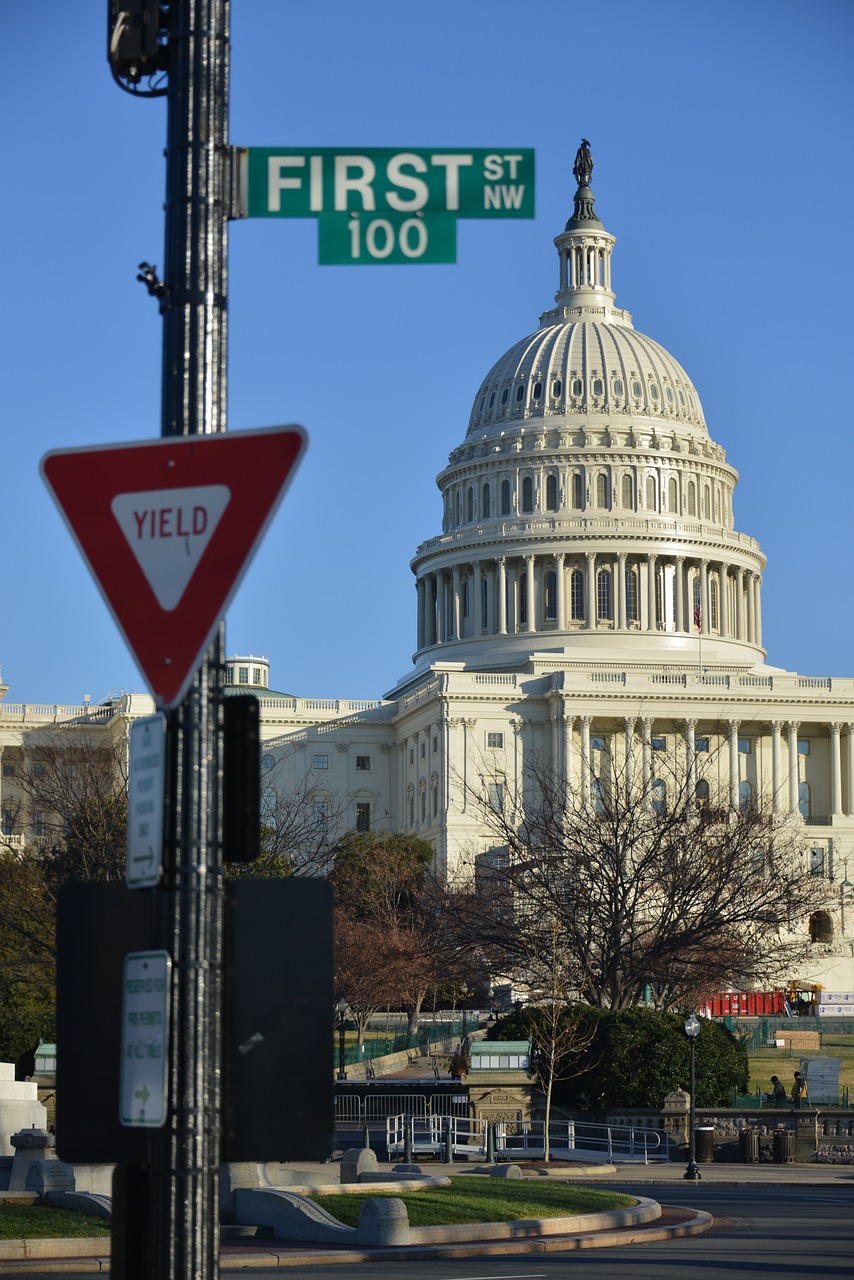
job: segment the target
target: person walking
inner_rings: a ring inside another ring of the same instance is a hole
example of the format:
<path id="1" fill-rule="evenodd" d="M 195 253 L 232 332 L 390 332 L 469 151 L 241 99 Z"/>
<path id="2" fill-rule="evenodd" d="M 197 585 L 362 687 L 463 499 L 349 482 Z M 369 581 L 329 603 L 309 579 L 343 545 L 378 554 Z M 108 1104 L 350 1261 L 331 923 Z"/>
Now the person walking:
<path id="1" fill-rule="evenodd" d="M 808 1089 L 806 1080 L 800 1071 L 795 1071 L 793 1085 L 791 1091 L 791 1097 L 795 1107 L 799 1108 L 808 1104 Z"/>
<path id="2" fill-rule="evenodd" d="M 787 1100 L 787 1094 L 783 1083 L 777 1075 L 772 1075 L 771 1080 L 772 1088 L 771 1099 L 775 1107 L 780 1108 L 786 1104 Z"/>

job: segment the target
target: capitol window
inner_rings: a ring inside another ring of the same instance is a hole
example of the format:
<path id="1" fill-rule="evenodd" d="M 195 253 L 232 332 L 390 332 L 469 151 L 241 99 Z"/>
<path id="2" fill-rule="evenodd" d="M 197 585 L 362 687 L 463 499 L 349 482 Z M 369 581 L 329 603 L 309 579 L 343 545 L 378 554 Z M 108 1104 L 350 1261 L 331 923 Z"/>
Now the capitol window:
<path id="1" fill-rule="evenodd" d="M 371 758 L 367 755 L 357 755 L 355 758 L 355 767 L 357 771 L 371 771 Z"/>
<path id="2" fill-rule="evenodd" d="M 357 832 L 366 832 L 370 830 L 371 820 L 371 806 L 369 802 L 356 802 L 356 821 L 355 828 Z"/>
<path id="3" fill-rule="evenodd" d="M 668 404 L 673 404 L 673 394 L 672 390 L 669 386 L 665 386 L 665 396 Z"/>
<path id="4" fill-rule="evenodd" d="M 491 498 L 490 485 L 486 482 L 482 487 L 481 518 L 488 519 L 491 511 Z"/>
<path id="5" fill-rule="evenodd" d="M 626 589 L 626 607 L 627 621 L 632 622 L 638 622 L 638 604 L 637 581 L 637 572 L 635 568 L 627 568 L 625 585 Z"/>
<path id="6" fill-rule="evenodd" d="M 473 489 L 470 485 L 467 490 L 466 503 L 466 512 L 467 522 L 470 523 L 474 520 L 474 493 Z"/>
<path id="7" fill-rule="evenodd" d="M 632 393 L 635 397 L 639 399 L 642 397 L 643 391 L 642 386 L 640 382 L 635 379 L 632 383 Z"/>
<path id="8" fill-rule="evenodd" d="M 491 410 L 494 406 L 495 400 L 495 392 L 493 391 L 490 396 L 489 403 L 489 407 Z"/>
<path id="9" fill-rule="evenodd" d="M 697 752 L 709 752 L 709 737 L 696 737 L 694 740 L 694 750 Z"/>
<path id="10" fill-rule="evenodd" d="M 590 742 L 590 747 L 591 751 L 604 751 L 606 744 L 604 735 L 591 735 Z"/>
<path id="11" fill-rule="evenodd" d="M 738 738 L 738 753 L 743 754 L 751 754 L 752 748 L 750 738 Z"/>
<path id="12" fill-rule="evenodd" d="M 797 739 L 797 753 L 800 755 L 810 755 L 810 740 L 804 739 Z"/>
<path id="13" fill-rule="evenodd" d="M 324 770 L 328 769 L 328 754 L 314 754 L 312 760 L 312 768 L 319 770 Z"/>
<path id="14" fill-rule="evenodd" d="M 593 392 L 594 396 L 602 396 L 604 392 L 604 384 L 601 378 L 596 378 L 593 382 Z"/>
<path id="15" fill-rule="evenodd" d="M 570 613 L 573 621 L 584 621 L 584 579 L 582 571 L 576 568 L 572 572 L 570 580 Z"/>
<path id="16" fill-rule="evenodd" d="M 522 494 L 522 507 L 523 513 L 532 513 L 534 509 L 534 497 L 533 480 L 529 475 L 523 479 Z"/>
<path id="17" fill-rule="evenodd" d="M 608 621 L 611 617 L 611 573 L 609 569 L 601 569 L 597 578 L 597 618 L 601 621 Z"/>
<path id="18" fill-rule="evenodd" d="M 666 751 L 666 737 L 662 736 L 655 736 L 651 738 L 651 750 L 657 752 L 662 752 Z"/>
<path id="19" fill-rule="evenodd" d="M 506 516 L 511 514 L 511 490 L 509 480 L 506 479 L 501 482 L 501 515 Z"/>
<path id="20" fill-rule="evenodd" d="M 651 784 L 651 793 L 652 795 L 651 806 L 654 813 L 659 816 L 663 816 L 666 811 L 666 783 L 661 779 L 654 779 Z"/>
<path id="21" fill-rule="evenodd" d="M 502 392 L 500 402 L 502 406 L 506 405 L 508 400 L 509 395 L 509 391 L 506 387 Z"/>
<path id="22" fill-rule="evenodd" d="M 621 379 L 615 379 L 613 382 L 613 392 L 615 396 L 622 397 L 624 389 L 623 383 Z"/>
<path id="23" fill-rule="evenodd" d="M 572 475 L 572 507 L 579 510 L 583 508 L 583 485 L 582 476 L 577 472 Z"/>
<path id="24" fill-rule="evenodd" d="M 498 749 L 504 747 L 504 736 L 503 732 L 497 731 L 489 731 L 486 735 L 486 744 L 488 748 Z"/>
<path id="25" fill-rule="evenodd" d="M 653 401 L 658 401 L 660 393 L 659 394 L 659 389 L 656 383 L 651 382 L 649 388 L 651 397 Z"/>
<path id="26" fill-rule="evenodd" d="M 809 818 L 811 814 L 811 797 L 810 784 L 805 781 L 800 781 L 798 785 L 798 808 L 802 817 Z"/>
<path id="27" fill-rule="evenodd" d="M 609 504 L 608 501 L 608 478 L 606 474 L 600 473 L 597 477 L 597 506 L 601 508 L 607 508 Z"/>
<path id="28" fill-rule="evenodd" d="M 525 389 L 523 384 L 520 384 L 517 389 L 516 395 L 516 399 L 517 403 L 521 402 L 524 398 Z"/>
<path id="29" fill-rule="evenodd" d="M 542 390 L 542 385 L 540 381 L 537 381 L 534 386 L 532 396 L 534 400 L 538 400 L 541 398 Z"/>
<path id="30" fill-rule="evenodd" d="M 552 396 L 556 398 L 560 397 L 562 393 L 562 383 L 560 379 L 553 381 L 552 390 Z"/>
<path id="31" fill-rule="evenodd" d="M 557 478 L 553 475 L 548 475 L 546 482 L 546 508 L 550 511 L 556 511 L 558 508 L 558 491 Z"/>
<path id="32" fill-rule="evenodd" d="M 631 475 L 624 475 L 622 479 L 622 507 L 627 510 L 633 510 L 634 506 L 634 487 Z"/>
<path id="33" fill-rule="evenodd" d="M 549 570 L 545 577 L 545 617 L 546 621 L 553 622 L 557 620 L 557 576 L 555 571 Z"/>
<path id="34" fill-rule="evenodd" d="M 578 379 L 574 379 L 572 383 L 572 395 L 581 397 L 583 388 L 582 380 Z"/>

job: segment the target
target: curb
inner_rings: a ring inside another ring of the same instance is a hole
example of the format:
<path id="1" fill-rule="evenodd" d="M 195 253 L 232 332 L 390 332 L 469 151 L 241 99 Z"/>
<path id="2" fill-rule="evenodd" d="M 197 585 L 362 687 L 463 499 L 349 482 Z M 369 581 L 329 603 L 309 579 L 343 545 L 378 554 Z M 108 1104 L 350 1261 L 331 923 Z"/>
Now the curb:
<path id="1" fill-rule="evenodd" d="M 596 1216 L 602 1223 L 579 1231 L 515 1239 L 485 1240 L 475 1235 L 479 1224 L 472 1224 L 470 1239 L 383 1248 L 292 1248 L 252 1250 L 231 1246 L 220 1252 L 219 1270 L 257 1269 L 277 1267 L 351 1264 L 374 1260 L 430 1260 L 479 1256 L 503 1256 L 623 1246 L 646 1241 L 655 1242 L 706 1232 L 713 1224 L 713 1216 L 703 1211 L 679 1210 L 686 1215 L 682 1221 L 658 1227 L 656 1221 L 627 1225 L 624 1220 L 609 1227 L 603 1220 L 615 1220 L 627 1210 L 613 1210 Z M 0 1272 L 33 1270 L 35 1274 L 74 1272 L 105 1274 L 110 1270 L 109 1252 L 104 1253 L 104 1237 L 0 1242 Z M 56 1250 L 53 1254 L 39 1252 L 47 1246 Z M 68 1249 L 87 1250 L 71 1254 Z"/>

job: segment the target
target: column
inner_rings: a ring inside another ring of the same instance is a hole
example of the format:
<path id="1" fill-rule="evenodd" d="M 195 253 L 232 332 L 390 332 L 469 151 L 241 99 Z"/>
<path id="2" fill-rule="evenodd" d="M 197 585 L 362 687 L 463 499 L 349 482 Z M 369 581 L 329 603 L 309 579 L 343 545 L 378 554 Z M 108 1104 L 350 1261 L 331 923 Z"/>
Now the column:
<path id="1" fill-rule="evenodd" d="M 846 728 L 847 752 L 847 803 L 845 809 L 846 815 L 854 815 L 854 723 L 847 723 Z"/>
<path id="2" fill-rule="evenodd" d="M 701 629 L 704 634 L 708 634 L 710 629 L 711 620 L 709 604 L 708 560 L 702 559 L 700 562 L 700 592 L 701 614 Z"/>
<path id="3" fill-rule="evenodd" d="M 685 719 L 684 724 L 685 752 L 686 777 L 689 796 L 694 780 L 694 764 L 695 752 L 694 741 L 696 724 L 696 720 L 690 719 Z"/>
<path id="4" fill-rule="evenodd" d="M 730 806 L 732 810 L 737 811 L 739 798 L 739 780 L 738 736 L 739 722 L 730 720 L 728 729 L 729 737 L 729 762 L 730 784 Z"/>
<path id="5" fill-rule="evenodd" d="M 585 809 L 590 808 L 591 796 L 591 771 L 590 748 L 590 730 L 591 718 L 587 716 L 581 716 L 581 792 L 582 804 Z"/>
<path id="6" fill-rule="evenodd" d="M 508 574 L 509 591 L 508 592 L 511 604 L 512 619 L 508 620 L 508 626 L 512 625 L 512 634 L 518 634 L 519 628 L 518 568 L 514 563 L 509 569 Z"/>
<path id="7" fill-rule="evenodd" d="M 575 717 L 566 715 L 566 703 L 563 705 L 563 779 L 566 808 L 570 808 L 574 786 L 573 731 Z"/>
<path id="8" fill-rule="evenodd" d="M 425 628 L 426 620 L 425 597 L 425 577 L 420 577 L 417 581 L 417 635 L 416 646 L 419 651 L 425 647 Z"/>
<path id="9" fill-rule="evenodd" d="M 536 611 L 537 605 L 535 589 L 534 568 L 534 555 L 526 555 L 525 560 L 527 607 L 527 632 L 533 632 L 537 631 L 536 620 Z"/>
<path id="10" fill-rule="evenodd" d="M 565 629 L 566 623 L 565 580 L 565 553 L 561 553 L 555 556 L 556 590 L 556 625 L 559 630 Z"/>
<path id="11" fill-rule="evenodd" d="M 621 563 L 619 555 L 616 560 L 612 560 L 611 565 L 612 590 L 611 611 L 614 630 L 618 629 L 621 610 L 621 604 L 624 594 L 625 581 L 624 576 L 621 572 Z"/>
<path id="12" fill-rule="evenodd" d="M 754 607 L 755 629 L 756 631 L 755 642 L 758 646 L 762 646 L 762 629 L 761 606 L 761 579 L 759 573 L 754 576 L 755 598 Z"/>
<path id="13" fill-rule="evenodd" d="M 729 637 L 731 633 L 730 626 L 729 587 L 729 576 L 726 564 L 721 563 L 720 568 L 720 632 L 723 637 Z"/>
<path id="14" fill-rule="evenodd" d="M 799 803 L 799 759 L 797 747 L 797 735 L 799 726 L 798 722 L 788 722 L 787 731 L 789 766 L 788 780 L 789 784 L 789 797 L 788 806 L 791 813 L 797 812 Z"/>
<path id="15" fill-rule="evenodd" d="M 651 721 L 648 717 L 641 720 L 642 750 L 642 792 L 648 799 L 652 776 L 651 726 Z"/>
<path id="16" fill-rule="evenodd" d="M 782 809 L 782 794 L 781 729 L 780 723 L 775 721 L 771 723 L 772 735 L 772 813 L 778 817 Z"/>
<path id="17" fill-rule="evenodd" d="M 677 556 L 675 560 L 675 589 L 676 611 L 676 630 L 681 633 L 685 633 L 685 605 L 684 596 L 685 562 L 684 557 Z"/>
<path id="18" fill-rule="evenodd" d="M 595 566 L 595 553 L 587 552 L 585 556 L 586 560 L 586 629 L 595 629 L 597 620 Z"/>
<path id="19" fill-rule="evenodd" d="M 738 640 L 742 641 L 746 639 L 745 630 L 744 589 L 744 568 L 738 567 L 736 575 L 736 632 Z"/>
<path id="20" fill-rule="evenodd" d="M 446 637 L 445 624 L 445 575 L 443 571 L 438 571 L 436 575 L 436 629 L 437 633 L 436 642 L 439 644 L 444 643 Z"/>
<path id="21" fill-rule="evenodd" d="M 657 573 L 657 557 L 651 554 L 648 558 L 647 597 L 647 631 L 657 631 L 656 591 Z"/>
<path id="22" fill-rule="evenodd" d="M 506 576 L 506 561 L 504 557 L 500 557 L 497 562 L 498 570 L 498 624 L 499 634 L 503 635 L 507 634 L 507 599 Z"/>
<path id="23" fill-rule="evenodd" d="M 841 816 L 842 810 L 841 785 L 841 752 L 840 725 L 833 722 L 830 726 L 831 744 L 831 812 L 834 817 Z"/>
<path id="24" fill-rule="evenodd" d="M 450 640 L 459 639 L 461 635 L 461 573 L 459 565 L 454 565 L 452 571 L 452 590 L 451 603 Z"/>
<path id="25" fill-rule="evenodd" d="M 755 644 L 755 622 L 754 574 L 748 574 L 747 579 L 747 625 L 748 631 L 747 638 L 749 643 Z"/>
<path id="26" fill-rule="evenodd" d="M 627 630 L 628 625 L 627 610 L 627 593 L 626 589 L 627 571 L 627 554 L 623 552 L 618 553 L 615 587 L 618 591 L 615 603 L 619 606 L 615 610 L 615 621 L 618 628 L 623 631 Z"/>
<path id="27" fill-rule="evenodd" d="M 634 747 L 635 719 L 627 717 L 624 721 L 625 753 L 625 795 L 627 804 L 630 805 L 632 801 L 634 788 Z"/>
<path id="28" fill-rule="evenodd" d="M 475 561 L 473 565 L 472 601 L 473 619 L 472 634 L 477 637 L 483 635 L 482 582 L 481 565 L 480 561 Z"/>
<path id="29" fill-rule="evenodd" d="M 495 628 L 495 584 L 496 572 L 494 567 L 487 569 L 485 577 L 486 589 L 486 619 L 485 634 L 489 635 L 494 634 Z"/>

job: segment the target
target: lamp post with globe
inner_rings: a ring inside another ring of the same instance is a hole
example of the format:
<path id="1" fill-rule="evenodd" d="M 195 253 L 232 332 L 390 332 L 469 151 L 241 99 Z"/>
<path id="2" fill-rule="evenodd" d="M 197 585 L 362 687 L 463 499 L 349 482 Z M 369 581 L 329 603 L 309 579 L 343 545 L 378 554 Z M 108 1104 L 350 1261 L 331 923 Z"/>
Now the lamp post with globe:
<path id="1" fill-rule="evenodd" d="M 684 1029 L 689 1041 L 690 1050 L 689 1089 L 689 1161 L 683 1176 L 685 1180 L 701 1181 L 701 1174 L 695 1160 L 695 1043 L 700 1031 L 701 1024 L 693 1011 L 686 1021 Z"/>

